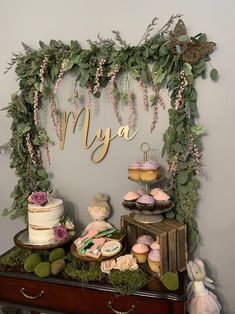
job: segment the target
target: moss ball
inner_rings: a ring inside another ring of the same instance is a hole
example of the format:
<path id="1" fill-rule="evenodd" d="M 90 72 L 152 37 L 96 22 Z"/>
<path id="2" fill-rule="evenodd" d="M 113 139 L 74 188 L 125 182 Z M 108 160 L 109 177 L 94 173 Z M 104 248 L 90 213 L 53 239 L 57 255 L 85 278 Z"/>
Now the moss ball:
<path id="1" fill-rule="evenodd" d="M 24 264 L 24 268 L 26 272 L 33 272 L 35 268 L 42 260 L 41 256 L 37 253 L 34 253 L 30 255 L 25 259 Z"/>
<path id="2" fill-rule="evenodd" d="M 54 275 L 56 275 L 64 269 L 65 265 L 65 261 L 62 257 L 62 259 L 57 260 L 52 263 L 51 266 L 51 273 Z"/>
<path id="3" fill-rule="evenodd" d="M 65 252 L 63 248 L 57 248 L 53 250 L 49 253 L 49 262 L 53 262 L 59 259 L 60 259 L 64 258 L 65 254 Z"/>
<path id="4" fill-rule="evenodd" d="M 41 262 L 35 267 L 34 271 L 37 276 L 42 277 L 46 277 L 50 276 L 51 272 L 51 266 L 49 262 Z"/>

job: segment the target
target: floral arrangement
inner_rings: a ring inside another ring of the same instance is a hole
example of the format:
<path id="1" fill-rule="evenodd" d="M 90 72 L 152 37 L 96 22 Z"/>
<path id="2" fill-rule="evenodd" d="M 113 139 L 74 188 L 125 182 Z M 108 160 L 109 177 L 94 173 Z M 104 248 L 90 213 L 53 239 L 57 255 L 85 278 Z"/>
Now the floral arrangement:
<path id="1" fill-rule="evenodd" d="M 149 36 L 157 24 L 157 17 L 149 24 L 140 41 L 136 46 L 129 45 L 123 40 L 118 32 L 113 32 L 115 39 L 103 39 L 99 35 L 97 41 L 89 41 L 90 49 L 82 49 L 77 40 L 72 40 L 69 45 L 59 41 L 51 40 L 49 45 L 39 41 L 40 47 L 37 51 L 23 43 L 25 53 L 14 54 L 6 71 L 16 64 L 16 72 L 19 83 L 19 92 L 12 95 L 11 102 L 5 109 L 12 120 L 12 137 L 9 142 L 12 149 L 10 167 L 15 169 L 19 180 L 10 196 L 14 199 L 12 208 L 4 209 L 3 215 L 9 215 L 12 219 L 27 213 L 27 198 L 32 189 L 46 191 L 51 184 L 42 163 L 42 152 L 44 151 L 46 161 L 50 164 L 49 147 L 51 141 L 45 129 L 41 126 L 38 113 L 47 100 L 49 104 L 51 121 L 58 137 L 60 137 L 60 114 L 57 104 L 56 96 L 62 80 L 65 74 L 71 72 L 76 73 L 73 103 L 73 111 L 76 112 L 78 98 L 76 88 L 77 84 L 86 90 L 87 100 L 87 106 L 92 107 L 92 96 L 99 98 L 104 87 L 108 87 L 109 98 L 117 119 L 121 124 L 122 118 L 119 112 L 119 103 L 124 102 L 128 107 L 129 111 L 128 124 L 131 126 L 135 117 L 134 92 L 129 76 L 137 81 L 143 95 L 143 107 L 152 110 L 153 117 L 150 128 L 153 133 L 156 126 L 159 106 L 164 107 L 164 102 L 160 94 L 162 86 L 167 88 L 171 98 L 171 107 L 169 111 L 169 125 L 163 137 L 164 143 L 162 154 L 166 156 L 169 165 L 171 189 L 171 196 L 177 207 L 168 213 L 168 218 L 174 218 L 188 225 L 189 249 L 194 250 L 199 240 L 199 233 L 195 216 L 195 212 L 198 200 L 198 192 L 199 182 L 197 176 L 203 174 L 200 167 L 201 149 L 201 139 L 205 129 L 197 123 L 197 92 L 193 83 L 197 77 L 206 77 L 207 65 L 210 60 L 210 55 L 216 47 L 215 43 L 207 41 L 207 36 L 203 32 L 191 37 L 187 34 L 185 25 L 181 19 L 181 14 L 171 16 L 167 23 L 152 36 Z M 215 82 L 218 77 L 217 69 L 211 68 L 210 76 Z M 123 91 L 117 84 L 118 79 L 125 80 L 126 85 Z M 0 149 L 5 149 L 8 145 L 3 145 Z"/>
<path id="2" fill-rule="evenodd" d="M 74 227 L 75 229 L 74 224 L 72 219 L 68 217 L 65 217 L 58 226 L 54 226 L 53 229 L 54 240 L 57 241 L 62 241 L 68 237 L 69 235 L 73 235 L 75 234 Z"/>
<path id="3" fill-rule="evenodd" d="M 32 204 L 41 205 L 45 205 L 48 201 L 48 194 L 47 192 L 39 191 L 37 192 L 32 192 L 30 196 L 28 198 L 28 202 Z"/>

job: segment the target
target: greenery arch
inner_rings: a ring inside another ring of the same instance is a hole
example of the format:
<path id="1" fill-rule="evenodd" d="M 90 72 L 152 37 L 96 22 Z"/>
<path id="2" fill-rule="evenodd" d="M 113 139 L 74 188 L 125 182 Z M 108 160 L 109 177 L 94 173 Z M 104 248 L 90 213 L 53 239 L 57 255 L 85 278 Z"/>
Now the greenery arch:
<path id="1" fill-rule="evenodd" d="M 195 218 L 195 212 L 198 200 L 199 181 L 196 177 L 200 174 L 201 140 L 204 128 L 196 123 L 197 113 L 197 93 L 194 86 L 194 80 L 200 76 L 205 78 L 207 71 L 207 64 L 216 45 L 212 42 L 208 42 L 205 34 L 201 33 L 191 37 L 187 35 L 185 26 L 179 15 L 174 15 L 152 38 L 150 34 L 157 22 L 157 17 L 149 24 L 141 40 L 137 46 L 128 45 L 120 36 L 119 32 L 113 32 L 116 39 L 102 39 L 99 35 L 97 42 L 88 41 L 91 49 L 82 49 L 77 41 L 71 41 L 69 45 L 59 41 L 51 40 L 49 46 L 39 41 L 40 47 L 37 51 L 24 44 L 24 53 L 14 54 L 6 72 L 16 63 L 15 70 L 19 80 L 19 91 L 12 95 L 11 102 L 5 109 L 12 120 L 12 136 L 9 143 L 12 150 L 10 167 L 15 169 L 16 175 L 20 178 L 11 195 L 13 202 L 12 207 L 3 210 L 3 216 L 10 215 L 11 219 L 27 213 L 27 199 L 32 190 L 37 189 L 46 190 L 50 188 L 50 182 L 42 163 L 40 148 L 44 147 L 47 151 L 50 140 L 45 129 L 41 128 L 38 119 L 38 110 L 42 105 L 42 100 L 48 100 L 53 124 L 57 131 L 60 123 L 59 113 L 56 107 L 56 93 L 64 73 L 71 71 L 76 72 L 76 84 L 87 89 L 88 97 L 92 94 L 99 98 L 103 87 L 108 86 L 110 99 L 117 119 L 121 119 L 118 112 L 118 101 L 121 97 L 128 102 L 131 108 L 133 92 L 129 90 L 124 93 L 117 88 L 116 79 L 121 73 L 128 73 L 137 80 L 143 92 L 144 101 L 147 101 L 147 86 L 151 87 L 153 94 L 150 98 L 150 103 L 155 113 L 152 126 L 154 128 L 156 121 L 157 105 L 163 101 L 159 94 L 159 89 L 165 85 L 169 91 L 171 99 L 171 107 L 169 111 L 169 126 L 165 132 L 162 154 L 167 156 L 169 168 L 172 196 L 176 205 L 174 210 L 168 213 L 168 217 L 176 219 L 188 225 L 188 241 L 190 249 L 194 250 L 199 239 L 198 227 Z M 211 69 L 210 75 L 213 80 L 217 80 L 217 69 Z M 171 26 L 177 21 L 173 30 Z M 76 92 L 73 99 L 76 103 Z"/>

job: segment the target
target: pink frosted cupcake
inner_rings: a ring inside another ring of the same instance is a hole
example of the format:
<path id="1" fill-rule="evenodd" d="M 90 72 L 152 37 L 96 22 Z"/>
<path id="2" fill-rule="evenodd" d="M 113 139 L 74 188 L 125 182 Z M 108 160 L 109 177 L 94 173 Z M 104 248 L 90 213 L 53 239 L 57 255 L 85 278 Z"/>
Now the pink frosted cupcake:
<path id="1" fill-rule="evenodd" d="M 147 245 L 148 247 L 151 246 L 151 245 L 154 241 L 152 237 L 149 235 L 142 235 L 137 238 L 137 243 L 141 243 Z"/>
<path id="2" fill-rule="evenodd" d="M 152 160 L 146 162 L 141 164 L 140 167 L 140 179 L 143 181 L 152 181 L 158 179 L 160 176 L 160 165 L 156 162 Z"/>
<path id="3" fill-rule="evenodd" d="M 144 263 L 148 260 L 147 259 L 149 248 L 145 244 L 139 243 L 137 243 L 132 246 L 131 254 L 136 258 L 136 259 L 138 263 Z"/>
<path id="4" fill-rule="evenodd" d="M 128 175 L 131 180 L 138 181 L 140 180 L 140 163 L 136 161 L 134 161 L 129 165 L 128 170 Z"/>
<path id="5" fill-rule="evenodd" d="M 130 191 L 123 196 L 123 200 L 122 204 L 123 206 L 128 208 L 131 209 L 136 209 L 136 202 L 139 197 L 139 194 L 135 192 L 131 191 Z"/>
<path id="6" fill-rule="evenodd" d="M 141 196 L 144 194 L 146 194 L 146 190 L 143 188 L 139 188 L 136 192 Z"/>
<path id="7" fill-rule="evenodd" d="M 142 210 L 147 210 L 152 211 L 154 208 L 155 201 L 153 197 L 152 196 L 147 194 L 144 194 L 138 198 L 136 202 L 137 208 L 137 209 Z"/>
<path id="8" fill-rule="evenodd" d="M 152 251 L 151 249 L 148 255 L 148 263 L 151 270 L 156 273 L 160 276 L 160 253 L 158 249 L 153 249 Z"/>
<path id="9" fill-rule="evenodd" d="M 170 200 L 170 196 L 162 190 L 160 188 L 156 188 L 152 190 L 151 190 L 150 194 L 153 195 L 153 196 L 155 200 L 155 209 L 163 209 L 168 208 L 171 202 Z"/>
<path id="10" fill-rule="evenodd" d="M 160 246 L 158 242 L 157 241 L 153 241 L 150 245 L 150 249 L 155 250 L 159 250 L 160 248 Z"/>

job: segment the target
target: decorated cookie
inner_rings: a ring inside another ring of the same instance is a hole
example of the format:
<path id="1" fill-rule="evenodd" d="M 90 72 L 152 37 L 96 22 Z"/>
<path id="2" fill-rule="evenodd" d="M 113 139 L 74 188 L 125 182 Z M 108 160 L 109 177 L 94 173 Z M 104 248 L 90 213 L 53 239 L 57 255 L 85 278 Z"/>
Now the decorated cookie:
<path id="1" fill-rule="evenodd" d="M 120 251 L 122 247 L 121 243 L 119 241 L 115 240 L 110 240 L 112 241 L 108 241 L 102 246 L 101 251 L 102 256 L 106 256 L 109 257 L 113 256 L 120 252 Z"/>

